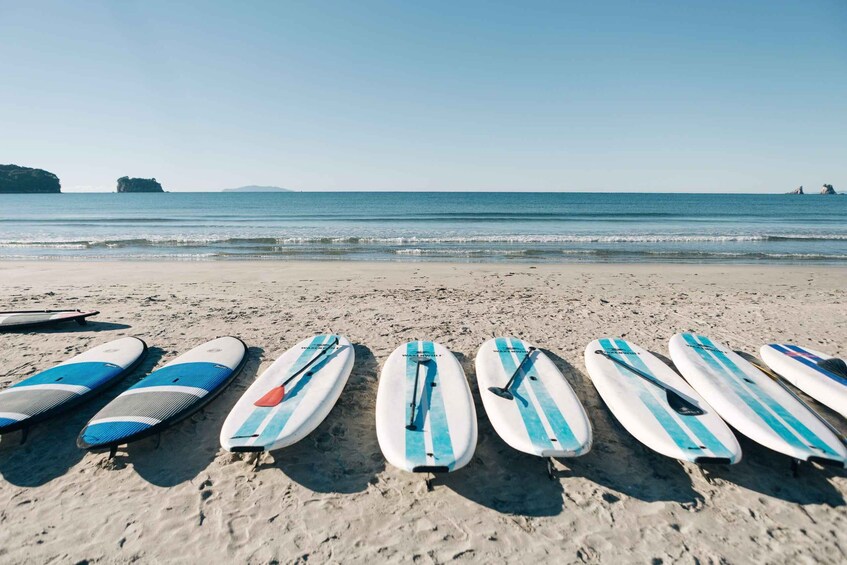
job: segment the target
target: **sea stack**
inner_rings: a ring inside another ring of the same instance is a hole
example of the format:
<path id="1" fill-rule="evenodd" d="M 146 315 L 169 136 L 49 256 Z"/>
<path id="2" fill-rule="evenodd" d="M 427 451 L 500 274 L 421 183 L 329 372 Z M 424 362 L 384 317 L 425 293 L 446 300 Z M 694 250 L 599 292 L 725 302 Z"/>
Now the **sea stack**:
<path id="1" fill-rule="evenodd" d="M 805 194 L 803 188 L 802 184 L 801 186 L 790 192 L 787 194 L 801 195 Z"/>
<path id="2" fill-rule="evenodd" d="M 61 192 L 59 179 L 56 175 L 45 170 L 11 165 L 0 165 L 0 194 L 36 194 L 57 193 Z"/>
<path id="3" fill-rule="evenodd" d="M 824 184 L 820 192 L 820 194 L 825 195 L 833 195 L 837 194 L 835 190 L 834 189 L 833 185 L 829 184 Z"/>
<path id="4" fill-rule="evenodd" d="M 164 192 L 161 184 L 154 178 L 149 179 L 137 178 L 130 178 L 125 176 L 118 179 L 117 182 L 117 193 L 138 193 L 155 192 L 159 193 Z"/>

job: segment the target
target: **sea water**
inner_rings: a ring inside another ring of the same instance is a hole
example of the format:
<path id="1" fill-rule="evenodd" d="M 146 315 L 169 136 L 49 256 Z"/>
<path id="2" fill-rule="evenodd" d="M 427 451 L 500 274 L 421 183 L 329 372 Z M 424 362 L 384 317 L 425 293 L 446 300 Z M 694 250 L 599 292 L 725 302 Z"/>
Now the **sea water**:
<path id="1" fill-rule="evenodd" d="M 0 259 L 166 259 L 187 260 L 272 259 L 503 262 L 654 262 L 847 264 L 847 197 L 812 195 L 648 194 L 622 193 L 451 193 L 377 192 L 185 193 L 0 195 Z"/>

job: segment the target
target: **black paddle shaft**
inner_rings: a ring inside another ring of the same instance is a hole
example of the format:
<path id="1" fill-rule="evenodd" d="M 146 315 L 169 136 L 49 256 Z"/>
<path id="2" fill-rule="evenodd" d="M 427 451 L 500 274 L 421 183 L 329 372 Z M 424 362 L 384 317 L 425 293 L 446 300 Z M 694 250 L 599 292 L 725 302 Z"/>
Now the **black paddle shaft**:
<path id="1" fill-rule="evenodd" d="M 684 415 L 700 415 L 705 414 L 705 411 L 695 404 L 684 397 L 675 390 L 669 387 L 654 377 L 609 354 L 603 350 L 596 350 L 595 353 L 603 356 L 618 365 L 626 369 L 664 391 L 665 391 L 669 405 L 677 412 Z"/>
<path id="2" fill-rule="evenodd" d="M 526 353 L 517 366 L 511 377 L 507 382 L 504 387 L 489 387 L 489 391 L 502 398 L 509 400 L 513 400 L 514 397 L 509 390 L 524 364 L 530 357 L 530 356 L 537 348 L 531 346 L 527 349 Z"/>
<path id="3" fill-rule="evenodd" d="M 310 367 L 319 359 L 329 351 L 334 345 L 338 344 L 339 340 L 337 336 L 336 336 L 333 341 L 326 346 L 320 353 L 309 361 L 309 362 L 283 382 L 280 386 L 284 387 L 288 384 L 295 378 L 304 372 Z"/>
<path id="4" fill-rule="evenodd" d="M 405 427 L 412 431 L 417 429 L 414 423 L 416 410 L 418 387 L 420 371 L 420 366 L 429 362 L 431 358 L 417 359 L 416 372 L 413 393 L 413 398 L 411 404 L 411 414 L 409 424 Z"/>

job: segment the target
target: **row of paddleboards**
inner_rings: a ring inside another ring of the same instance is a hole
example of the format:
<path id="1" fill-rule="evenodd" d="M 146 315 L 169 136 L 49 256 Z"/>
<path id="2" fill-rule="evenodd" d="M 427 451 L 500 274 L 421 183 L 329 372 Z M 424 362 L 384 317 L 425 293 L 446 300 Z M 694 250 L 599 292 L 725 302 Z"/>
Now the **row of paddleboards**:
<path id="1" fill-rule="evenodd" d="M 671 337 L 668 352 L 682 377 L 655 355 L 623 339 L 605 338 L 591 342 L 585 350 L 585 364 L 592 382 L 614 417 L 639 441 L 660 454 L 695 463 L 737 463 L 742 453 L 731 427 L 756 442 L 798 460 L 846 466 L 847 452 L 839 434 L 778 379 L 770 376 L 738 354 L 704 336 L 686 333 Z M 399 346 L 385 361 L 380 377 L 376 405 L 376 431 L 381 449 L 388 463 L 411 472 L 450 472 L 470 462 L 477 444 L 477 420 L 473 398 L 462 366 L 446 346 L 430 341 L 414 341 Z M 498 337 L 483 343 L 476 357 L 475 369 L 482 402 L 492 426 L 505 443 L 522 452 L 544 458 L 580 456 L 592 446 L 592 427 L 581 402 L 554 363 L 538 348 L 515 337 Z M 325 419 L 341 394 L 354 366 L 354 347 L 343 335 L 323 334 L 302 341 L 278 357 L 243 394 L 223 422 L 220 444 L 231 452 L 263 452 L 284 448 L 304 438 Z M 221 337 L 194 348 L 147 375 L 102 408 L 80 432 L 77 443 L 83 449 L 109 450 L 159 432 L 198 410 L 224 390 L 245 365 L 247 348 L 237 337 Z M 142 339 L 127 337 L 103 344 L 0 391 L 0 434 L 24 429 L 82 402 L 120 380 L 140 364 L 148 350 Z M 799 388 L 847 417 L 847 380 L 842 361 L 799 346 L 771 344 L 760 351 L 766 364 Z"/>

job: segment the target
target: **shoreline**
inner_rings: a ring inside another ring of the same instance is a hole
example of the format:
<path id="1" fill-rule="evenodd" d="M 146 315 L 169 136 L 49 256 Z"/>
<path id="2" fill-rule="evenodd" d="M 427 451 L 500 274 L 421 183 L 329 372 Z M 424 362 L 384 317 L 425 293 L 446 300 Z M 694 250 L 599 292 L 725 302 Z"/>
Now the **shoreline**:
<path id="1" fill-rule="evenodd" d="M 158 561 L 183 558 L 248 562 L 429 560 L 602 562 L 665 561 L 789 562 L 806 559 L 824 563 L 844 562 L 847 543 L 847 471 L 806 466 L 794 480 L 788 459 L 740 437 L 744 459 L 732 467 L 686 465 L 646 450 L 617 423 L 601 401 L 585 371 L 583 349 L 597 336 L 617 335 L 667 357 L 667 340 L 677 331 L 697 330 L 754 355 L 769 340 L 801 342 L 835 355 L 847 355 L 847 269 L 843 267 L 633 264 L 492 264 L 345 262 L 114 262 L 0 261 L 0 303 L 4 309 L 91 307 L 102 311 L 85 326 L 67 325 L 48 330 L 0 334 L 0 387 L 4 387 L 95 345 L 126 335 L 142 336 L 152 350 L 139 371 L 103 395 L 34 428 L 23 446 L 0 441 L 0 556 L 6 561 Z M 392 468 L 382 457 L 375 435 L 374 405 L 381 366 L 400 342 L 420 338 L 434 339 L 452 350 L 464 368 L 476 405 L 479 441 L 469 466 L 436 479 L 434 491 L 428 493 L 421 477 Z M 480 345 L 494 334 L 514 334 L 544 349 L 574 389 L 594 427 L 594 448 L 583 457 L 557 460 L 555 481 L 547 478 L 544 460 L 516 452 L 495 435 L 479 398 L 473 360 Z M 257 468 L 220 448 L 219 435 L 224 418 L 243 392 L 277 356 L 303 338 L 329 329 L 347 336 L 355 346 L 356 365 L 339 401 L 319 428 L 297 444 L 266 456 Z M 75 436 L 93 414 L 138 378 L 200 343 L 222 335 L 237 335 L 250 347 L 244 373 L 202 411 L 164 432 L 158 449 L 153 438 L 129 445 L 114 460 L 76 448 Z M 847 421 L 804 396 L 814 408 L 844 433 Z"/>

